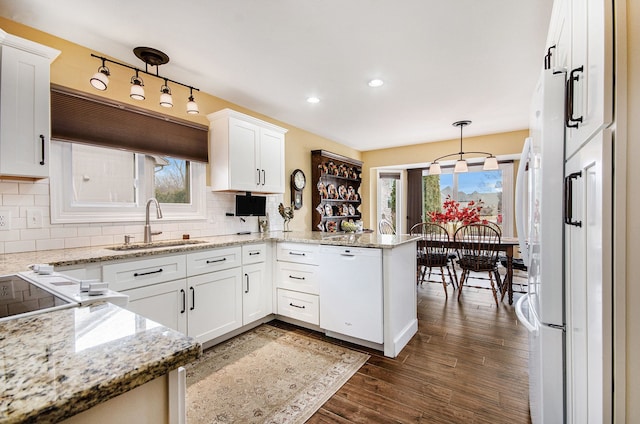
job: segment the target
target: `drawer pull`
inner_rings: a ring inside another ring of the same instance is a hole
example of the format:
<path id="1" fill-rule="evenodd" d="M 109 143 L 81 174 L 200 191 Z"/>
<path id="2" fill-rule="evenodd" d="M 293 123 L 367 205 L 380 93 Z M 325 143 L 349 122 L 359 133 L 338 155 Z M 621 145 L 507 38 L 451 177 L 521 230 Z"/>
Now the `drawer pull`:
<path id="1" fill-rule="evenodd" d="M 290 302 L 290 306 L 297 308 L 303 309 L 307 308 L 303 305 L 302 306 L 296 305 Z"/>
<path id="2" fill-rule="evenodd" d="M 159 273 L 163 272 L 163 270 L 161 267 L 160 269 L 153 271 L 146 272 L 140 273 L 137 272 L 133 274 L 134 276 L 135 277 L 147 275 Z"/>
<path id="3" fill-rule="evenodd" d="M 206 261 L 207 264 L 217 263 L 226 261 L 227 258 L 225 257 L 221 259 L 209 260 Z"/>
<path id="4" fill-rule="evenodd" d="M 302 253 L 294 252 L 290 251 L 289 253 L 290 255 L 301 256 L 306 256 L 306 253 Z"/>
<path id="5" fill-rule="evenodd" d="M 194 310 L 195 308 L 195 289 L 192 287 L 190 287 L 190 288 L 192 295 L 192 307 L 191 305 L 190 310 Z"/>
<path id="6" fill-rule="evenodd" d="M 185 313 L 186 309 L 186 293 L 184 289 L 182 289 L 180 290 L 182 297 L 182 309 L 180 313 Z"/>
<path id="7" fill-rule="evenodd" d="M 299 277 L 291 275 L 289 275 L 289 278 L 299 280 L 304 280 L 307 278 L 303 277 Z"/>
<path id="8" fill-rule="evenodd" d="M 258 255 L 261 253 L 258 251 L 256 252 L 249 252 L 249 256 Z"/>

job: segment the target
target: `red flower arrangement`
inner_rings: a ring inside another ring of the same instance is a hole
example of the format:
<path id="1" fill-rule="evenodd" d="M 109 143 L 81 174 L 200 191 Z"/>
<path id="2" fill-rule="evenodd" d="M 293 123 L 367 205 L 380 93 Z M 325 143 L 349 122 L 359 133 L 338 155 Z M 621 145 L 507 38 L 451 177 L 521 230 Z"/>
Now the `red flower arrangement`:
<path id="1" fill-rule="evenodd" d="M 460 222 L 464 225 L 477 222 L 487 223 L 487 220 L 482 220 L 480 217 L 480 213 L 483 207 L 483 201 L 479 199 L 477 203 L 473 201 L 468 202 L 467 206 L 460 208 L 460 203 L 454 200 L 452 200 L 449 194 L 443 204 L 443 212 L 434 211 L 426 213 L 432 222 L 444 224 L 451 222 Z"/>

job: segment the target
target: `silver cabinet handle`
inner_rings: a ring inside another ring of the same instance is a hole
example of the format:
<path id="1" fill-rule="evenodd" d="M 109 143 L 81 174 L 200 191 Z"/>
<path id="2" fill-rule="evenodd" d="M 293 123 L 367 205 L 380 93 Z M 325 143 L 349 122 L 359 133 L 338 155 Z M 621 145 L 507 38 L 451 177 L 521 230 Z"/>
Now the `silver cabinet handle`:
<path id="1" fill-rule="evenodd" d="M 195 308 L 195 289 L 192 287 L 190 287 L 190 290 L 192 294 L 192 307 L 191 305 L 190 310 L 194 310 Z"/>
<path id="2" fill-rule="evenodd" d="M 246 289 L 244 293 L 248 293 L 249 291 L 249 275 L 246 273 L 244 274 L 246 278 Z"/>
<path id="3" fill-rule="evenodd" d="M 299 277 L 291 275 L 289 275 L 289 278 L 299 280 L 304 280 L 307 278 L 303 277 Z"/>
<path id="4" fill-rule="evenodd" d="M 185 313 L 186 309 L 186 293 L 184 289 L 182 289 L 180 290 L 182 297 L 182 309 L 180 313 Z"/>
<path id="5" fill-rule="evenodd" d="M 290 255 L 301 256 L 306 256 L 306 254 L 305 253 L 301 253 L 295 252 L 290 251 L 289 253 Z"/>
<path id="6" fill-rule="evenodd" d="M 305 305 L 299 306 L 300 305 L 296 305 L 290 302 L 290 306 L 302 309 L 305 309 Z"/>

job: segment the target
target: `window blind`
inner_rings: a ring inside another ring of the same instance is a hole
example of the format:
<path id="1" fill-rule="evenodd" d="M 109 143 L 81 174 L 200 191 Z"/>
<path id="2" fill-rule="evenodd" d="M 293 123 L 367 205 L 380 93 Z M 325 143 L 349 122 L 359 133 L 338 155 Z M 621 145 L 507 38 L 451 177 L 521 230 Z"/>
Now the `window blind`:
<path id="1" fill-rule="evenodd" d="M 154 154 L 208 163 L 208 127 L 157 113 L 57 85 L 51 85 L 51 126 L 53 139 L 123 149 L 134 152 Z"/>

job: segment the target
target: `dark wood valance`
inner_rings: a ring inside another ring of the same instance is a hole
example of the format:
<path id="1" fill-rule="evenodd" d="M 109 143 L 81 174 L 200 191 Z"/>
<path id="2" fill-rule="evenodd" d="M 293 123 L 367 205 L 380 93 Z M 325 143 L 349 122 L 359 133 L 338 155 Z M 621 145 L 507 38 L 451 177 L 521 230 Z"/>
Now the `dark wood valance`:
<path id="1" fill-rule="evenodd" d="M 124 149 L 135 152 L 155 154 L 208 163 L 208 127 L 157 113 L 57 85 L 51 85 L 51 123 L 53 139 Z"/>

